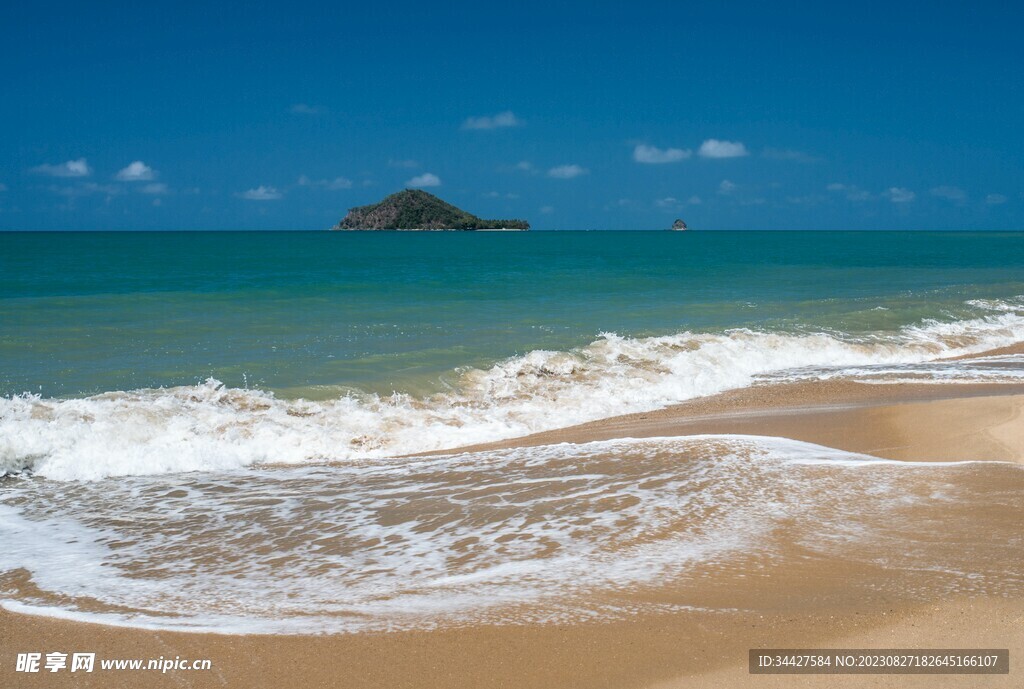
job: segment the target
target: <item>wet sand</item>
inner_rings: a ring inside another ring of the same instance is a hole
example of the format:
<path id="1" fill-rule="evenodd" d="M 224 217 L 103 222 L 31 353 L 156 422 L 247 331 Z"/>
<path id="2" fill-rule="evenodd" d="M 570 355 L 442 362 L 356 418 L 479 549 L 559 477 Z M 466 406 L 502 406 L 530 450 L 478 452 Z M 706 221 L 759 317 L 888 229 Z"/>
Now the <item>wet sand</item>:
<path id="1" fill-rule="evenodd" d="M 481 628 L 449 631 L 315 637 L 225 636 L 140 631 L 0 613 L 2 660 L 0 686 L 16 688 L 34 686 L 115 688 L 182 687 L 231 687 L 260 688 L 317 687 L 414 689 L 440 687 L 564 687 L 689 689 L 695 687 L 1019 687 L 1020 680 L 1014 664 L 1024 651 L 1024 604 L 1020 601 L 959 600 L 913 608 L 886 607 L 875 601 L 825 614 L 800 611 L 752 616 L 692 615 L 641 618 L 627 623 L 566 626 Z M 746 664 L 748 648 L 821 647 L 1010 648 L 1012 674 L 996 676 L 750 676 Z M 32 675 L 13 672 L 14 654 L 20 650 L 95 651 L 100 658 L 211 658 L 210 671 L 95 671 L 91 674 L 61 672 Z"/>
<path id="2" fill-rule="evenodd" d="M 906 461 L 1022 461 L 1024 454 L 1021 416 L 1024 384 L 895 385 L 866 384 L 846 381 L 831 381 L 755 387 L 726 393 L 656 411 L 627 415 L 505 441 L 461 448 L 466 451 L 592 441 L 631 437 L 635 438 L 707 434 L 735 434 L 783 437 L 885 458 Z"/>
<path id="3" fill-rule="evenodd" d="M 622 687 L 1011 687 L 1022 685 L 1016 665 L 1024 652 L 1024 599 L 958 598 L 930 604 L 913 604 L 842 589 L 842 577 L 877 576 L 881 573 L 819 569 L 811 562 L 766 585 L 767 612 L 644 614 L 625 622 L 511 627 L 481 627 L 435 631 L 305 637 L 186 634 L 108 627 L 0 612 L 0 686 L 185 687 Z M 1024 461 L 1024 387 L 1003 385 L 864 385 L 847 381 L 751 388 L 650 413 L 626 416 L 498 444 L 504 446 L 705 433 L 776 435 L 899 460 L 975 460 Z M 998 647 L 1011 649 L 1010 676 L 749 676 L 746 671 L 747 649 L 754 647 Z M 94 651 L 104 658 L 211 658 L 213 671 L 66 673 L 28 675 L 12 673 L 17 651 Z M 751 595 L 758 595 L 758 582 L 752 581 Z"/>

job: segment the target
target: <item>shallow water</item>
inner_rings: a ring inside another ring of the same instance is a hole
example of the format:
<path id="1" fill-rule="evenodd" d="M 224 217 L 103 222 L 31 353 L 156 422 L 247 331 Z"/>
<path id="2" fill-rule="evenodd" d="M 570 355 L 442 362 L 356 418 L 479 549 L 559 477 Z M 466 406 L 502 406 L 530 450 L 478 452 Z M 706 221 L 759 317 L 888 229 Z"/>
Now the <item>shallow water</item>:
<path id="1" fill-rule="evenodd" d="M 1024 468 L 1000 463 L 919 464 L 884 461 L 788 440 L 738 436 L 701 436 L 562 445 L 358 464 L 64 483 L 37 479 L 7 480 L 2 501 L 0 571 L 29 571 L 32 587 L 12 575 L 4 579 L 0 594 L 23 605 L 59 607 L 82 618 L 158 627 L 234 631 L 309 632 L 431 628 L 451 625 L 616 619 L 642 611 L 764 609 L 791 593 L 783 583 L 797 570 L 814 565 L 821 595 L 872 589 L 902 600 L 928 600 L 951 594 L 1020 595 L 1024 589 L 1018 563 L 1023 542 L 1017 519 L 1024 505 Z"/>

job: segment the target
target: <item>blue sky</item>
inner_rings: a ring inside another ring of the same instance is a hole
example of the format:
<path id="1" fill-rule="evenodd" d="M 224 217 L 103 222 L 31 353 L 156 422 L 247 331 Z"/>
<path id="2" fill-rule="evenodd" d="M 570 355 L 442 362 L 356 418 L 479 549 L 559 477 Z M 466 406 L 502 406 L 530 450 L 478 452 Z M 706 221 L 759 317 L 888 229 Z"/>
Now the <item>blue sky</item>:
<path id="1" fill-rule="evenodd" d="M 0 229 L 318 229 L 333 225 L 350 208 L 417 184 L 478 215 L 527 218 L 538 229 L 661 229 L 678 216 L 701 229 L 1024 229 L 1024 97 L 1019 30 L 1024 21 L 1021 3 L 752 3 L 409 3 L 4 3 L 0 10 Z"/>

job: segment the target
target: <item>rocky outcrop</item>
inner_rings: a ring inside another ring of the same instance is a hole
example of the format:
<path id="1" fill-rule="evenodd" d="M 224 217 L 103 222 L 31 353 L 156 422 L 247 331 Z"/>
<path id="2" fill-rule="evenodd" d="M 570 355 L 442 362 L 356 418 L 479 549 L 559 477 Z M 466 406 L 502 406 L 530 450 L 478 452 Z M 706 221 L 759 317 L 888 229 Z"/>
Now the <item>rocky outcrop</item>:
<path id="1" fill-rule="evenodd" d="M 425 191 L 407 189 L 387 197 L 378 203 L 350 209 L 347 215 L 332 229 L 341 230 L 474 230 L 497 229 L 528 230 L 529 223 L 522 220 L 492 220 L 482 219 L 458 208 Z"/>

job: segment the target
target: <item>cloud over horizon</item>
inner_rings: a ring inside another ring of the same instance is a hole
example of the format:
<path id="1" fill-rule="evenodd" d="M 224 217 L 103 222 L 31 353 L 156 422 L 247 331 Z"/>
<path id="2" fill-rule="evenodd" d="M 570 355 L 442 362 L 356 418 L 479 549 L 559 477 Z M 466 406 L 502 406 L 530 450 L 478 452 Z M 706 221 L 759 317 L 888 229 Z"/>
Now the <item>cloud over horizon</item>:
<path id="1" fill-rule="evenodd" d="M 678 211 L 683 209 L 686 206 L 700 205 L 702 201 L 700 197 L 692 194 L 689 198 L 684 201 L 671 196 L 655 200 L 654 205 L 658 208 L 666 210 Z"/>
<path id="2" fill-rule="evenodd" d="M 891 202 L 896 203 L 908 203 L 913 202 L 916 198 L 916 193 L 906 188 L 898 187 L 891 187 L 883 194 L 888 197 Z"/>
<path id="3" fill-rule="evenodd" d="M 634 162 L 648 164 L 662 164 L 676 162 L 689 158 L 693 153 L 688 149 L 671 148 L 661 149 L 654 146 L 639 144 L 634 148 L 633 155 Z"/>
<path id="4" fill-rule="evenodd" d="M 871 193 L 858 187 L 859 186 L 840 183 L 831 183 L 825 188 L 831 192 L 837 192 L 841 193 L 850 201 L 866 201 L 872 198 Z"/>
<path id="5" fill-rule="evenodd" d="M 330 190 L 341 190 L 353 188 L 353 183 L 350 179 L 343 177 L 337 177 L 333 179 L 326 179 L 314 180 L 305 175 L 298 177 L 297 184 L 300 186 L 315 188 L 320 188 Z"/>
<path id="6" fill-rule="evenodd" d="M 42 164 L 30 169 L 32 173 L 65 178 L 85 177 L 91 175 L 92 171 L 85 157 L 75 160 L 71 160 L 58 164 Z"/>
<path id="7" fill-rule="evenodd" d="M 413 187 L 436 187 L 441 186 L 442 182 L 440 178 L 436 175 L 428 172 L 414 177 L 406 182 L 406 186 Z"/>
<path id="8" fill-rule="evenodd" d="M 157 174 L 153 169 L 141 161 L 138 160 L 131 163 L 116 174 L 116 179 L 123 181 L 150 181 L 156 178 Z"/>
<path id="9" fill-rule="evenodd" d="M 577 164 L 568 164 L 554 167 L 548 170 L 547 176 L 558 179 L 570 179 L 588 174 L 589 170 Z"/>
<path id="10" fill-rule="evenodd" d="M 701 145 L 698 151 L 699 155 L 704 158 L 719 159 L 742 157 L 749 155 L 748 151 L 743 143 L 716 139 L 707 139 Z"/>
<path id="11" fill-rule="evenodd" d="M 468 117 L 463 123 L 461 128 L 465 130 L 491 130 L 501 128 L 517 127 L 525 124 L 511 111 L 504 111 L 492 116 Z"/>
<path id="12" fill-rule="evenodd" d="M 265 201 L 278 200 L 283 198 L 283 193 L 272 186 L 261 185 L 257 187 L 243 192 L 237 195 L 241 198 L 254 201 Z"/>

